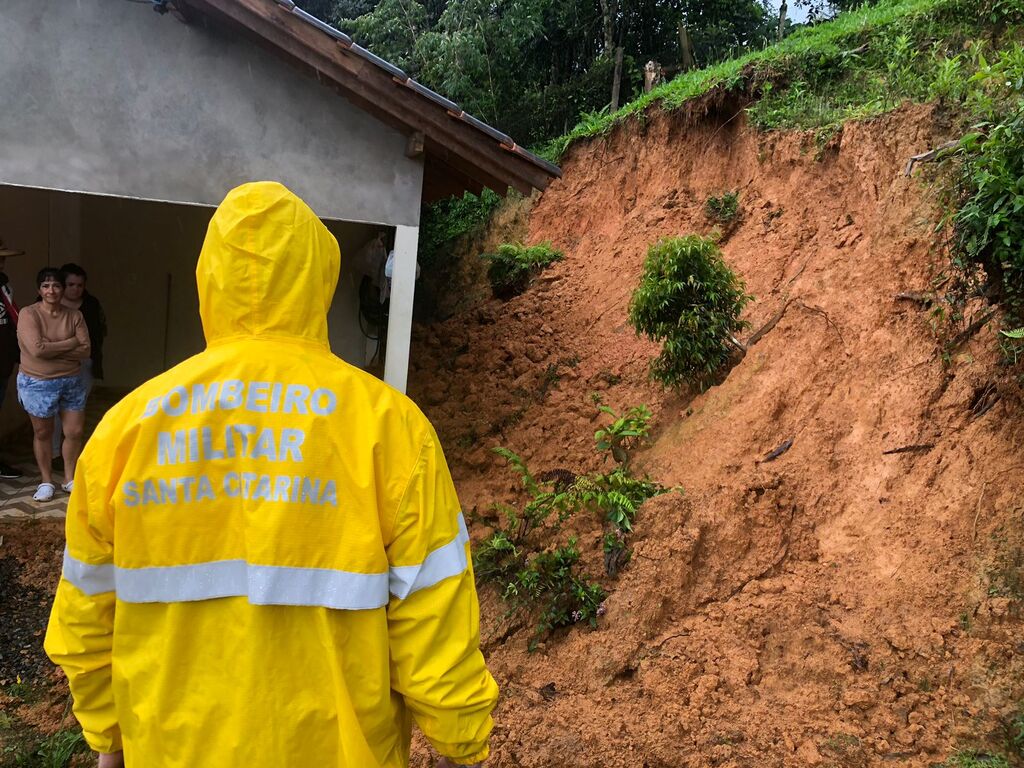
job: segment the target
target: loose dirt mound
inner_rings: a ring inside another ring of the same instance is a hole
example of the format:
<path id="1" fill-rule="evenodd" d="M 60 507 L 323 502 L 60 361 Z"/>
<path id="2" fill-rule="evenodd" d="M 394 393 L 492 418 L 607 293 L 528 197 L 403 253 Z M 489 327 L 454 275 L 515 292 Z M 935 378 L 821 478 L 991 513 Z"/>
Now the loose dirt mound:
<path id="1" fill-rule="evenodd" d="M 0 527 L 0 646 L 0 689 L 22 682 L 27 685 L 43 682 L 53 677 L 54 669 L 43 651 L 42 640 L 61 568 L 61 555 L 64 545 L 62 521 L 45 521 L 29 524 L 7 520 Z"/>
<path id="2" fill-rule="evenodd" d="M 486 522 L 492 502 L 511 499 L 516 480 L 488 450 L 499 443 L 520 452 L 534 469 L 594 470 L 595 390 L 615 409 L 644 402 L 655 412 L 655 441 L 638 459 L 641 470 L 687 493 L 650 501 L 639 513 L 634 557 L 615 583 L 597 631 L 574 628 L 528 654 L 529 626 L 510 633 L 503 603 L 487 588 L 481 594 L 485 651 L 503 691 L 493 745 L 495 766 L 682 766 L 931 765 L 958 748 L 996 739 L 1002 719 L 1024 696 L 1021 632 L 1022 428 L 1019 405 L 1001 382 L 989 330 L 963 346 L 950 366 L 942 364 L 925 310 L 895 294 L 925 289 L 934 273 L 930 231 L 936 215 L 920 183 L 901 176 L 906 158 L 944 140 L 928 108 L 910 108 L 868 123 L 851 125 L 820 153 L 809 135 L 754 133 L 740 119 L 710 118 L 694 126 L 661 114 L 570 151 L 563 180 L 552 185 L 531 213 L 529 242 L 550 240 L 567 254 L 524 295 L 504 305 L 493 300 L 441 324 L 418 329 L 411 390 L 439 429 L 466 509 Z M 706 198 L 739 189 L 743 219 L 722 250 L 756 299 L 745 315 L 757 329 L 789 302 L 781 319 L 718 386 L 699 396 L 666 392 L 647 382 L 647 363 L 658 347 L 634 336 L 625 316 L 648 246 L 662 236 L 711 231 L 703 211 Z M 793 447 L 771 463 L 761 459 L 787 439 Z"/>

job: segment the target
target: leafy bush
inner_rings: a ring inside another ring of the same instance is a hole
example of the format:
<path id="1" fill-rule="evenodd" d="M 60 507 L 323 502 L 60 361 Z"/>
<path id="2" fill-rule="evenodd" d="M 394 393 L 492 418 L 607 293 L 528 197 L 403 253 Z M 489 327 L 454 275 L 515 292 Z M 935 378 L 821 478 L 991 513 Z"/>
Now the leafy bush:
<path id="1" fill-rule="evenodd" d="M 705 203 L 705 213 L 709 219 L 724 223 L 728 223 L 736 219 L 739 213 L 739 208 L 738 191 L 723 192 L 721 196 L 709 196 Z"/>
<path id="2" fill-rule="evenodd" d="M 951 322 L 961 322 L 968 300 L 979 296 L 1002 305 L 1010 329 L 1024 322 L 1024 235 L 1024 49 L 1018 44 L 986 57 L 982 44 L 975 42 L 965 54 L 956 56 L 972 74 L 964 76 L 962 88 L 954 92 L 964 108 L 963 122 L 972 126 L 946 157 L 955 162 L 947 202 L 950 210 L 943 222 L 948 225 L 951 281 L 945 297 Z M 999 339 L 1007 361 L 1016 362 L 1024 352 L 1020 336 L 1012 329 Z"/>
<path id="3" fill-rule="evenodd" d="M 685 382 L 704 388 L 726 364 L 734 347 L 738 345 L 733 335 L 747 325 L 739 318 L 743 308 L 752 298 L 744 292 L 744 285 L 723 261 L 720 250 L 712 240 L 693 235 L 680 238 L 663 239 L 649 249 L 639 287 L 632 296 L 629 309 L 629 320 L 638 333 L 663 343 L 662 353 L 652 362 L 651 375 L 667 386 L 676 386 Z"/>
<path id="4" fill-rule="evenodd" d="M 1012 320 L 1024 320 L 1024 223 L 1024 111 L 1020 111 L 1007 121 L 986 127 L 987 133 L 973 132 L 961 139 L 959 148 L 962 159 L 958 182 L 962 201 L 953 219 L 953 250 L 957 257 L 967 263 L 977 263 L 985 269 L 990 286 L 1003 302 Z"/>
<path id="5" fill-rule="evenodd" d="M 461 237 L 475 233 L 483 227 L 501 202 L 501 197 L 489 189 L 484 189 L 479 197 L 467 192 L 461 197 L 450 197 L 424 207 L 421 216 L 418 260 L 424 269 L 433 270 L 441 263 L 453 242 Z"/>
<path id="6" fill-rule="evenodd" d="M 521 457 L 511 450 L 499 447 L 493 450 L 505 459 L 521 480 L 528 497 L 524 504 L 517 506 L 502 504 L 496 506 L 505 515 L 505 524 L 477 546 L 474 552 L 474 570 L 478 580 L 496 583 L 513 607 L 536 615 L 537 623 L 531 648 L 546 634 L 557 628 L 583 622 L 595 625 L 606 593 L 602 585 L 579 572 L 580 551 L 575 537 L 562 545 L 552 544 L 563 524 L 575 514 L 585 512 L 598 515 L 604 520 L 603 558 L 606 574 L 613 578 L 630 557 L 626 538 L 632 532 L 638 509 L 648 499 L 667 492 L 666 488 L 648 478 L 634 478 L 625 464 L 608 473 L 577 476 L 565 470 L 556 470 L 535 476 Z M 622 433 L 629 431 L 645 434 L 650 412 L 644 405 L 626 410 L 634 420 L 632 430 L 618 429 L 621 440 L 632 439 Z"/>
<path id="7" fill-rule="evenodd" d="M 576 574 L 574 569 L 580 558 L 576 537 L 570 537 L 566 545 L 534 555 L 506 586 L 504 597 L 518 601 L 540 603 L 542 607 L 534 637 L 530 644 L 531 651 L 542 636 L 557 628 L 587 621 L 594 628 L 606 595 L 602 586 Z"/>
<path id="8" fill-rule="evenodd" d="M 524 292 L 532 276 L 548 265 L 563 258 L 562 252 L 553 249 L 549 242 L 533 246 L 506 243 L 499 246 L 496 253 L 483 254 L 482 258 L 490 262 L 487 273 L 494 295 L 499 298 L 507 299 Z"/>

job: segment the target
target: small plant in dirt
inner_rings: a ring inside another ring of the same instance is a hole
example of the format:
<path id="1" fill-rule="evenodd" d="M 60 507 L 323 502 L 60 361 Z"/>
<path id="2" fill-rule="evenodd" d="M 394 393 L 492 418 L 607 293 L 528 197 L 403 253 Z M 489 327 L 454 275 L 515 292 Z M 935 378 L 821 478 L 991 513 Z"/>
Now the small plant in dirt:
<path id="1" fill-rule="evenodd" d="M 615 529 L 624 533 L 632 532 L 633 524 L 640 506 L 647 500 L 670 490 L 649 479 L 633 477 L 627 467 L 621 466 L 609 473 L 586 475 L 578 479 L 575 488 L 575 502 L 599 514 Z"/>
<path id="2" fill-rule="evenodd" d="M 507 460 L 509 465 L 519 476 L 530 499 L 521 509 L 506 505 L 498 507 L 505 513 L 511 540 L 518 543 L 525 539 L 531 531 L 545 524 L 554 515 L 556 529 L 571 516 L 573 512 L 575 485 L 566 488 L 554 480 L 546 482 L 536 479 L 522 458 L 514 452 L 505 448 L 497 447 L 493 451 Z"/>
<path id="3" fill-rule="evenodd" d="M 621 566 L 627 563 L 632 553 L 627 546 L 625 537 L 622 531 L 614 530 L 605 534 L 603 541 L 603 547 L 605 571 L 608 576 L 614 578 Z"/>
<path id="4" fill-rule="evenodd" d="M 1007 756 L 1015 761 L 1016 766 L 1024 764 L 1024 702 L 1021 702 L 1013 713 L 1002 722 L 1002 738 Z"/>
<path id="5" fill-rule="evenodd" d="M 727 191 L 718 196 L 709 196 L 705 203 L 705 213 L 708 219 L 725 224 L 733 223 L 739 215 L 739 191 Z"/>
<path id="6" fill-rule="evenodd" d="M 596 431 L 595 438 L 598 453 L 605 453 L 605 460 L 609 453 L 618 464 L 628 464 L 632 452 L 649 433 L 649 422 L 652 416 L 650 410 L 644 405 L 636 406 L 626 411 L 620 416 L 610 407 L 599 404 L 599 411 L 608 415 L 613 419 L 612 423 Z"/>
<path id="7" fill-rule="evenodd" d="M 18 675 L 14 682 L 4 687 L 3 693 L 10 697 L 23 700 L 27 700 L 33 692 L 33 688 Z"/>
<path id="8" fill-rule="evenodd" d="M 45 738 L 40 744 L 35 755 L 40 760 L 36 764 L 44 768 L 66 768 L 76 754 L 83 754 L 89 751 L 82 732 L 76 729 L 59 731 Z"/>
<path id="9" fill-rule="evenodd" d="M 530 649 L 534 649 L 541 638 L 555 629 L 583 622 L 595 627 L 606 593 L 600 584 L 591 581 L 575 572 L 580 556 L 576 537 L 570 537 L 566 545 L 534 555 L 506 586 L 504 597 L 520 603 L 537 604 L 542 606 Z"/>
<path id="10" fill-rule="evenodd" d="M 76 755 L 87 755 L 89 750 L 80 729 L 68 730 L 60 730 L 52 734 L 46 735 L 20 721 L 7 723 L 7 727 L 0 728 L 0 742 L 3 746 L 0 750 L 0 766 L 22 766 L 36 768 L 68 768 Z"/>
<path id="11" fill-rule="evenodd" d="M 606 593 L 604 587 L 580 570 L 581 552 L 576 538 L 570 537 L 566 543 L 557 544 L 558 534 L 572 517 L 583 512 L 600 517 L 605 529 L 601 555 L 606 575 L 613 579 L 630 558 L 628 543 L 640 506 L 648 499 L 669 491 L 652 479 L 634 477 L 625 463 L 610 472 L 579 475 L 561 469 L 535 475 L 517 453 L 502 447 L 493 449 L 519 477 L 527 497 L 521 505 L 499 504 L 495 506 L 504 515 L 504 525 L 479 544 L 474 551 L 474 570 L 479 581 L 495 583 L 513 608 L 534 615 L 537 622 L 531 647 L 556 628 L 584 622 L 595 625 Z M 650 411 L 641 406 L 624 411 L 642 422 L 642 428 L 633 428 L 635 436 L 623 434 L 627 430 L 619 429 L 619 444 L 645 433 Z"/>
<path id="12" fill-rule="evenodd" d="M 713 240 L 695 235 L 679 238 L 666 238 L 653 245 L 648 252 L 639 286 L 633 294 L 629 308 L 629 320 L 637 332 L 663 344 L 661 353 L 651 364 L 651 375 L 668 387 L 689 383 L 705 389 L 726 365 L 733 351 L 742 347 L 733 335 L 747 325 L 739 316 L 752 297 L 745 293 L 744 284 L 725 263 L 720 250 Z"/>
<path id="13" fill-rule="evenodd" d="M 521 293 L 526 289 L 532 277 L 550 264 L 563 258 L 562 252 L 552 248 L 550 243 L 528 246 L 516 243 L 506 243 L 499 246 L 496 252 L 484 254 L 480 257 L 489 262 L 487 273 L 494 295 L 502 299 L 508 299 Z"/>
<path id="14" fill-rule="evenodd" d="M 960 752 L 946 760 L 943 764 L 943 768 L 1011 768 L 1010 764 L 1004 756 L 996 754 L 991 754 L 983 752 Z"/>

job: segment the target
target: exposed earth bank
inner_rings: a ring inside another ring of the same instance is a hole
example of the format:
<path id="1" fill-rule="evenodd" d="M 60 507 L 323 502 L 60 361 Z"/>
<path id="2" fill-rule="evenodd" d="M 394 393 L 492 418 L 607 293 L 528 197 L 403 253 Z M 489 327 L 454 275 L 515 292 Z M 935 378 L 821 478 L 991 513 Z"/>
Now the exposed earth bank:
<path id="1" fill-rule="evenodd" d="M 930 107 L 907 107 L 880 119 L 849 125 L 822 148 L 809 133 L 758 133 L 746 127 L 739 108 L 722 107 L 701 118 L 657 113 L 569 150 L 563 176 L 539 198 L 530 216 L 528 243 L 550 240 L 566 254 L 523 295 L 504 304 L 492 298 L 441 323 L 417 328 L 410 389 L 440 432 L 477 541 L 498 521 L 491 504 L 516 500 L 519 481 L 489 449 L 502 444 L 522 454 L 534 471 L 598 469 L 592 434 L 601 422 L 592 392 L 616 410 L 645 402 L 654 412 L 654 436 L 636 460 L 641 471 L 686 493 L 656 498 L 639 510 L 632 560 L 614 581 L 597 631 L 583 625 L 557 633 L 533 653 L 526 651 L 533 625 L 508 619 L 507 607 L 490 587 L 481 590 L 483 643 L 501 691 L 490 766 L 929 766 L 964 748 L 998 748 L 1006 719 L 1024 697 L 1022 606 L 1022 418 L 1016 390 L 999 364 L 992 329 L 983 330 L 942 360 L 926 307 L 896 294 L 927 290 L 942 263 L 931 233 L 938 214 L 927 186 L 902 174 L 908 158 L 947 140 L 939 114 Z M 663 236 L 710 232 L 705 200 L 738 189 L 742 218 L 721 249 L 755 298 L 746 311 L 752 333 L 787 307 L 779 320 L 719 384 L 703 394 L 665 391 L 647 380 L 647 364 L 659 348 L 635 336 L 625 316 L 648 246 Z M 582 547 L 599 550 L 600 522 L 574 520 Z M 788 439 L 793 446 L 773 462 L 762 459 Z M 419 745 L 413 765 L 428 764 Z"/>

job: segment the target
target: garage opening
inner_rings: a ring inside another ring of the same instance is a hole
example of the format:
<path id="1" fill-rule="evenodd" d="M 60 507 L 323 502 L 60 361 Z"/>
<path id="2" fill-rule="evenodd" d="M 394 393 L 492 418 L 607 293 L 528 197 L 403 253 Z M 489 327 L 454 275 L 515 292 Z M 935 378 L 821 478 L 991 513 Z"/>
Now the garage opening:
<path id="1" fill-rule="evenodd" d="M 214 207 L 160 202 L 0 185 L 0 240 L 25 254 L 8 258 L 5 269 L 19 306 L 36 301 L 35 275 L 42 267 L 74 262 L 88 271 L 87 290 L 99 299 L 107 317 L 108 335 L 103 346 L 104 379 L 94 388 L 87 428 L 113 403 L 136 386 L 204 349 L 205 345 L 199 314 L 194 269 Z M 328 318 L 331 349 L 338 356 L 381 377 L 383 373 L 383 302 L 386 294 L 385 258 L 395 239 L 394 228 L 382 225 L 324 219 L 341 247 L 342 265 L 337 291 Z M 28 420 L 18 403 L 12 378 L 0 417 L 0 435 L 25 428 Z M 7 450 L 14 435 L 3 441 Z"/>

